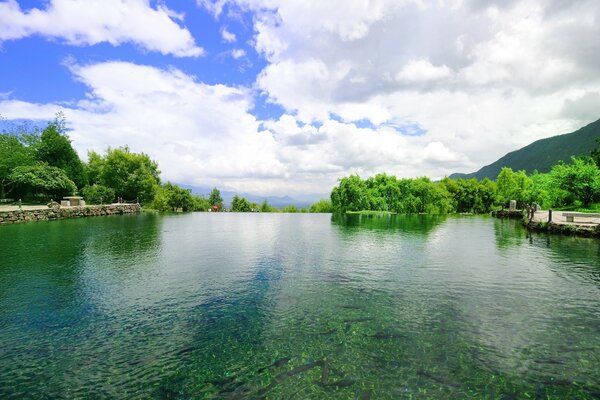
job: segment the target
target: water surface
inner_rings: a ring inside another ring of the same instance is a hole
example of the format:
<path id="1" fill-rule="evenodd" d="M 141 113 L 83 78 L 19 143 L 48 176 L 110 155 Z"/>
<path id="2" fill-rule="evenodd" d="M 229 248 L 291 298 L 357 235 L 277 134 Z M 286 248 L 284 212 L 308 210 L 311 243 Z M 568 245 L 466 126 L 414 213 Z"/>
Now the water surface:
<path id="1" fill-rule="evenodd" d="M 380 399 L 473 398 L 506 399 L 529 398 L 600 398 L 600 240 L 527 234 L 518 223 L 482 217 L 338 217 L 304 214 L 196 214 L 164 216 L 150 215 L 102 217 L 0 227 L 0 399 L 35 398 L 182 398 Z"/>

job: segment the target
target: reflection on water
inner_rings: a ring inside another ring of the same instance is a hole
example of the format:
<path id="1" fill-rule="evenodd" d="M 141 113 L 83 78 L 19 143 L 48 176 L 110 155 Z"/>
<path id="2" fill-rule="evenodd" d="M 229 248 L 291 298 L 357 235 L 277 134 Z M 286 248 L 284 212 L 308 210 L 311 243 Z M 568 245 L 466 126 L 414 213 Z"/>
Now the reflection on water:
<path id="1" fill-rule="evenodd" d="M 193 214 L 170 216 L 125 216 L 2 227 L 0 234 L 0 398 L 283 398 L 395 399 L 400 398 L 594 398 L 600 394 L 600 261 L 598 240 L 528 234 L 516 221 L 500 221 L 485 217 L 359 216 L 332 217 L 328 215 L 284 214 Z"/>

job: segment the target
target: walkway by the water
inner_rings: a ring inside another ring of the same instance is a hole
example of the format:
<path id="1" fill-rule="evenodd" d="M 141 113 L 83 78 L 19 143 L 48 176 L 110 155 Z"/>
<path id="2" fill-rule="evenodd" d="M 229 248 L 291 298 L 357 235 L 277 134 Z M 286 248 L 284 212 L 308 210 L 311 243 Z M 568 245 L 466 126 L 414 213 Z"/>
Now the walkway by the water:
<path id="1" fill-rule="evenodd" d="M 23 205 L 20 207 L 17 205 L 0 205 L 0 212 L 7 212 L 16 211 L 20 209 L 24 211 L 44 210 L 50 208 L 46 205 Z"/>
<path id="2" fill-rule="evenodd" d="M 552 223 L 560 225 L 587 226 L 592 226 L 600 224 L 600 213 L 593 214 L 591 213 L 577 213 L 569 211 L 552 210 Z M 549 210 L 541 210 L 535 212 L 532 222 L 549 222 Z M 572 222 L 567 221 L 567 214 L 576 215 Z"/>

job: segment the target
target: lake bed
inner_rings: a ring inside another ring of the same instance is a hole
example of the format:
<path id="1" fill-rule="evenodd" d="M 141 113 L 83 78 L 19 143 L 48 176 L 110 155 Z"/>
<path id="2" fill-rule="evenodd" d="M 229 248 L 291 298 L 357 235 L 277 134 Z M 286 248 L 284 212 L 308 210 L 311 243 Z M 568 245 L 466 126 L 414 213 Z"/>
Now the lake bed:
<path id="1" fill-rule="evenodd" d="M 596 398 L 600 392 L 600 240 L 528 233 L 519 222 L 482 217 L 390 216 L 333 216 L 326 214 L 266 214 L 198 213 L 177 215 L 134 215 L 5 226 L 0 229 L 0 398 L 299 398 L 390 398 Z"/>

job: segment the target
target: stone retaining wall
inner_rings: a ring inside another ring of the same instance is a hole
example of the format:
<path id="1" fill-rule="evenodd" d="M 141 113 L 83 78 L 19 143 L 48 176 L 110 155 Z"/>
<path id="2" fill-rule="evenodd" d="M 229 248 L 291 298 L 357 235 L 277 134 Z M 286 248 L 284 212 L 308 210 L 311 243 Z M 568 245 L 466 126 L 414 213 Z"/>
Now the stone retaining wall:
<path id="1" fill-rule="evenodd" d="M 0 225 L 4 224 L 8 224 L 51 220 L 97 216 L 116 215 L 137 213 L 141 210 L 139 204 L 117 204 L 113 205 L 99 205 L 76 207 L 59 207 L 43 209 L 29 210 L 0 211 Z"/>

